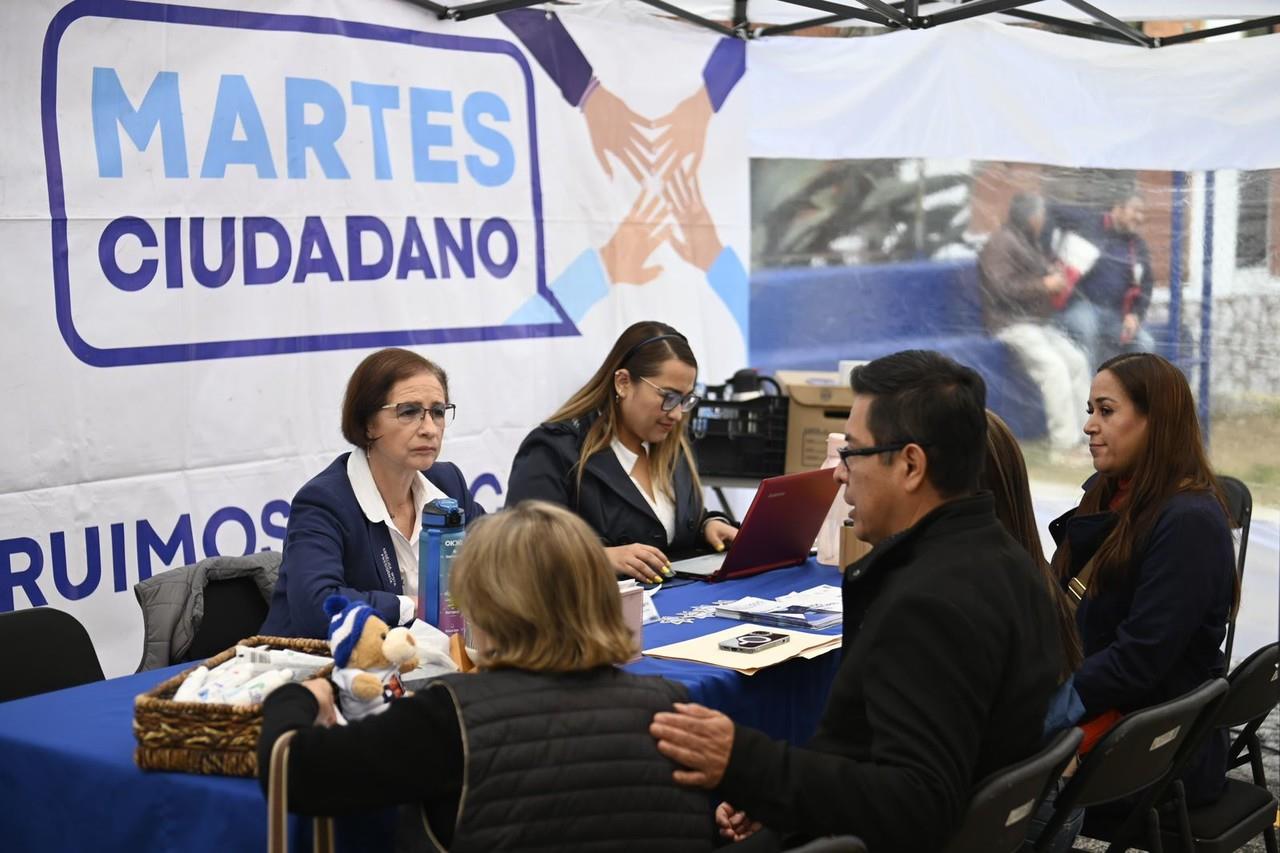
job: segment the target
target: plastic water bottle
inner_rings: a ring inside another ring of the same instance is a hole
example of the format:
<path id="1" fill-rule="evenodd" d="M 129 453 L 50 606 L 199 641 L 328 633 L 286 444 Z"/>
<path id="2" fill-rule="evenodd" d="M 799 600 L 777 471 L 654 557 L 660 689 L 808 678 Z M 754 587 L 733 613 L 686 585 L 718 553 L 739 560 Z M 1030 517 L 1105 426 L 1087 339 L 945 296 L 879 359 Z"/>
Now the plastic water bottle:
<path id="1" fill-rule="evenodd" d="M 842 488 L 837 493 L 823 523 L 815 543 L 818 563 L 838 567 L 840 550 L 841 528 L 851 508 L 845 501 Z M 828 433 L 826 457 L 821 468 L 830 469 L 841 463 L 838 452 L 845 442 L 844 435 L 836 433 Z"/>
<path id="2" fill-rule="evenodd" d="M 423 529 L 425 540 L 420 548 L 418 618 L 450 635 L 463 633 L 464 618 L 453 604 L 449 591 L 449 575 L 454 558 L 464 538 L 464 514 L 454 499 L 442 498 L 431 501 L 423 509 Z"/>

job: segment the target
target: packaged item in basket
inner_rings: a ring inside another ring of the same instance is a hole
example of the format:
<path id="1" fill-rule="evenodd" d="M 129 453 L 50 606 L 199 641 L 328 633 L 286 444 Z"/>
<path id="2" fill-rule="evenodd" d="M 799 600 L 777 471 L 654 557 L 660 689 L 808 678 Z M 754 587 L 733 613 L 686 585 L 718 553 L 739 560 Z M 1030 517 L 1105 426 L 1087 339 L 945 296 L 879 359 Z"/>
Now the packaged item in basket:
<path id="1" fill-rule="evenodd" d="M 135 699 L 133 729 L 136 740 L 135 761 L 141 769 L 252 777 L 257 775 L 257 747 L 262 721 L 261 704 L 252 696 L 238 704 L 200 703 L 177 699 L 178 691 L 199 667 L 194 667 L 165 680 Z M 270 637 L 250 637 L 239 644 L 252 649 L 290 650 L 311 657 L 324 658 L 330 650 L 325 640 Z M 236 661 L 236 649 L 230 648 L 206 662 L 205 667 L 209 672 L 204 687 L 217 671 L 220 676 L 228 672 L 219 665 L 239 663 L 254 666 L 247 660 Z M 295 670 L 295 679 L 307 677 L 297 674 L 297 667 L 270 667 Z M 327 666 L 313 675 L 326 676 L 330 671 Z M 247 687 L 248 678 L 232 690 Z M 258 669 L 250 678 L 262 675 L 264 670 Z"/>
<path id="2" fill-rule="evenodd" d="M 256 648 L 237 644 L 235 651 L 237 659 L 246 660 L 258 667 L 285 668 L 295 670 L 295 680 L 304 680 L 320 669 L 333 663 L 331 658 L 283 649 Z M 298 677 L 299 673 L 306 677 Z"/>
<path id="3" fill-rule="evenodd" d="M 185 702 L 198 701 L 198 693 L 203 686 L 209 674 L 209 669 L 205 666 L 200 666 L 188 675 L 174 695 L 173 700 L 179 702 Z"/>
<path id="4" fill-rule="evenodd" d="M 261 703 L 269 693 L 281 686 L 294 680 L 295 671 L 288 669 L 271 669 L 256 676 L 235 690 L 225 695 L 223 701 L 228 704 L 247 704 L 256 705 Z"/>
<path id="5" fill-rule="evenodd" d="M 196 702 L 222 702 L 224 696 L 249 680 L 256 674 L 254 665 L 246 661 L 241 661 L 233 659 L 211 670 L 204 684 L 197 692 Z"/>

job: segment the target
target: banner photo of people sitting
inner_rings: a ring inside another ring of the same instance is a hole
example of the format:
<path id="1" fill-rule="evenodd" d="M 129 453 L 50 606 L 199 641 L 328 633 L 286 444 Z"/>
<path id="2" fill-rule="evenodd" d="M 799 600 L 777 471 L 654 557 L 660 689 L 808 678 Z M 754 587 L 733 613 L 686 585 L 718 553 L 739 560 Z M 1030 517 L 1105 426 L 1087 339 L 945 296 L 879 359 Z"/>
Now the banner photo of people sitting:
<path id="1" fill-rule="evenodd" d="M 1257 480 L 1268 478 L 1255 454 L 1258 439 L 1271 430 L 1280 393 L 1280 320 L 1280 259 L 1274 250 L 1280 215 L 1280 173 L 1274 170 L 1197 173 L 1069 168 L 1021 163 L 914 159 L 829 161 L 757 159 L 752 164 L 754 312 L 773 321 L 752 324 L 752 363 L 795 369 L 826 369 L 838 359 L 871 358 L 904 348 L 935 348 L 979 368 L 987 378 L 991 408 L 1010 424 L 1030 456 L 1064 469 L 1088 467 L 1087 441 L 1080 428 L 1091 378 L 1102 361 L 1124 352 L 1159 352 L 1179 364 L 1203 392 L 1215 452 L 1226 471 Z M 778 331 L 775 299 L 805 304 L 818 294 L 849 294 L 849 311 L 838 316 L 814 311 L 805 357 L 794 359 L 786 331 Z"/>

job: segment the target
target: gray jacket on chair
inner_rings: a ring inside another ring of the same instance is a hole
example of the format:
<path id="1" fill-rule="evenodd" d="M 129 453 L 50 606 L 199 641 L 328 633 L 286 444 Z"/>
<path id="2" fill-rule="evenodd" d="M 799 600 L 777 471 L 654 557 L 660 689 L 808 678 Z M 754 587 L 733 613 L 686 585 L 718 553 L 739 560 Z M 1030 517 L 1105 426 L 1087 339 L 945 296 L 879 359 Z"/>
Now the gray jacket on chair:
<path id="1" fill-rule="evenodd" d="M 262 593 L 264 601 L 269 601 L 276 582 L 281 556 L 280 552 L 265 551 L 243 556 L 212 557 L 195 564 L 169 570 L 134 585 L 134 591 L 143 613 L 144 629 L 144 651 L 138 672 L 166 666 L 183 656 L 189 649 L 204 616 L 204 590 L 210 582 L 248 576 L 253 578 Z"/>

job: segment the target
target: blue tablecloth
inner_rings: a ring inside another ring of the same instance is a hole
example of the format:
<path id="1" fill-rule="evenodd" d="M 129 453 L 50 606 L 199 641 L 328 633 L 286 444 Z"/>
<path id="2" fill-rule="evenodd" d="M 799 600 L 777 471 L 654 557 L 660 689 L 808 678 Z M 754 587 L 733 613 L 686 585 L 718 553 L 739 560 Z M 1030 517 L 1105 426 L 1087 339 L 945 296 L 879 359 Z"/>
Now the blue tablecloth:
<path id="1" fill-rule="evenodd" d="M 245 851 L 265 848 L 265 803 L 256 780 L 142 771 L 133 763 L 133 698 L 179 670 L 181 665 L 0 704 L 0 849 L 7 851 L 218 851 Z M 802 741 L 811 734 L 840 658 L 833 652 L 813 660 L 794 660 L 749 677 L 707 666 L 645 658 L 628 666 L 629 671 L 666 676 L 687 685 L 692 699 L 717 708 L 776 737 Z M 670 615 L 696 604 L 751 595 L 770 597 L 822 583 L 838 583 L 839 575 L 810 561 L 808 565 L 723 584 L 698 583 L 662 590 L 655 599 L 661 614 Z M 712 618 L 683 625 L 653 624 L 645 627 L 645 647 L 651 648 L 742 623 Z"/>

